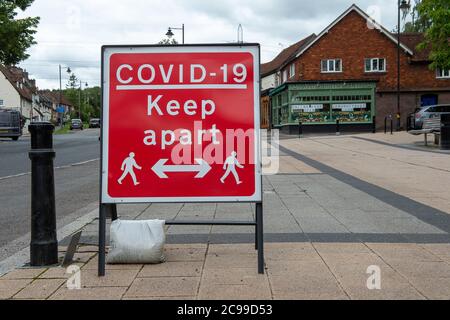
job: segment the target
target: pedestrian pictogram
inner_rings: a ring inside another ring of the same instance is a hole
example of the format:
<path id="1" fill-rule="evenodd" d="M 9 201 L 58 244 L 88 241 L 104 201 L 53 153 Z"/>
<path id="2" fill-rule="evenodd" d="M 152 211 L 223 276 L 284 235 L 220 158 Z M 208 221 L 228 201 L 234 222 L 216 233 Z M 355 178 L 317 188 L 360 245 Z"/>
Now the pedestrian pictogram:
<path id="1" fill-rule="evenodd" d="M 124 160 L 121 166 L 121 170 L 124 172 L 118 180 L 118 182 L 121 186 L 123 181 L 129 174 L 135 186 L 139 185 L 139 183 L 137 180 L 136 175 L 133 169 L 142 170 L 142 166 L 141 168 L 136 162 L 135 157 L 135 153 L 131 152 L 128 157 Z"/>
<path id="2" fill-rule="evenodd" d="M 239 180 L 239 176 L 236 170 L 236 167 L 243 169 L 244 168 L 239 162 L 237 158 L 237 154 L 234 150 L 231 155 L 226 160 L 223 169 L 227 171 L 225 173 L 220 180 L 223 183 L 225 183 L 225 179 L 229 176 L 230 173 L 232 173 L 236 181 L 237 186 L 238 185 L 243 183 Z"/>

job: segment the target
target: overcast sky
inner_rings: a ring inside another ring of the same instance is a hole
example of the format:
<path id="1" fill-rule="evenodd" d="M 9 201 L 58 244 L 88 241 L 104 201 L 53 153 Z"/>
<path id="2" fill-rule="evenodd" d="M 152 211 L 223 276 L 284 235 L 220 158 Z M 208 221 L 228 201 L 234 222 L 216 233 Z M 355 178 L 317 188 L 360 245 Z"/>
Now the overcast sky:
<path id="1" fill-rule="evenodd" d="M 396 24 L 396 10 L 397 0 L 316 0 L 312 1 L 296 0 L 133 0 L 122 1 L 99 0 L 37 0 L 30 8 L 19 16 L 40 16 L 41 20 L 36 37 L 38 43 L 29 50 L 31 57 L 21 64 L 36 80 L 40 88 L 59 88 L 58 65 L 69 66 L 83 82 L 87 82 L 91 86 L 100 84 L 100 46 L 104 44 L 154 44 L 165 38 L 168 26 L 179 27 L 185 23 L 185 43 L 203 43 L 236 42 L 239 22 L 243 27 L 245 42 L 256 42 L 261 44 L 262 62 L 267 62 L 274 58 L 282 49 L 313 33 L 317 34 L 335 19 L 354 2 L 365 11 L 373 14 L 389 30 L 394 29 Z M 181 31 L 174 31 L 176 39 L 181 43 Z M 67 74 L 63 71 L 63 87 L 67 81 Z"/>

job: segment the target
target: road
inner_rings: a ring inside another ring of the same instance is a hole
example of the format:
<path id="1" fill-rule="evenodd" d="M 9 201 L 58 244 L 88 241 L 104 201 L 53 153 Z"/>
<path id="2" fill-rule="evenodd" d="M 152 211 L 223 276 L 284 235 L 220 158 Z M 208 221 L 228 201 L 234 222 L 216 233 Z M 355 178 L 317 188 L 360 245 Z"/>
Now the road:
<path id="1" fill-rule="evenodd" d="M 56 152 L 56 156 L 54 163 L 56 167 L 64 166 L 89 160 L 99 158 L 99 143 L 98 139 L 99 133 L 99 129 L 91 129 L 69 134 L 59 135 L 54 135 L 54 148 Z M 16 142 L 9 139 L 0 139 L 0 178 L 30 172 L 31 168 L 31 163 L 28 157 L 28 153 L 30 146 L 30 137 L 23 137 Z"/>
<path id="2" fill-rule="evenodd" d="M 98 200 L 99 172 L 99 129 L 54 136 L 54 148 L 56 152 L 55 165 L 55 184 L 57 225 L 58 229 L 91 210 L 94 202 Z M 1 260 L 12 254 L 14 250 L 18 250 L 29 241 L 26 236 L 30 232 L 31 188 L 30 161 L 28 157 L 28 152 L 30 145 L 30 137 L 23 137 L 17 142 L 4 139 L 0 141 L 0 256 Z M 1 248 L 22 237 L 26 238 L 14 248 Z"/>

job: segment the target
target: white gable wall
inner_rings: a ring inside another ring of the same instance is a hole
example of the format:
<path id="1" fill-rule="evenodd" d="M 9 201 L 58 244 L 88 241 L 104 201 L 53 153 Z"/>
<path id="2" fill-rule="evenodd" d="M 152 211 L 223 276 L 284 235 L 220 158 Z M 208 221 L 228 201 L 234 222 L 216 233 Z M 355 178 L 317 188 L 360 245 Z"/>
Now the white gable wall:
<path id="1" fill-rule="evenodd" d="M 276 86 L 276 74 L 274 73 L 272 74 L 271 74 L 262 78 L 261 83 L 261 90 L 263 91 L 270 88 L 275 88 Z"/>
<path id="2" fill-rule="evenodd" d="M 18 92 L 1 71 L 0 73 L 0 100 L 3 100 L 3 105 L 0 106 L 2 108 L 9 109 L 13 109 L 19 111 L 28 119 L 25 124 L 23 131 L 24 134 L 28 133 L 28 126 L 33 116 L 32 102 L 22 98 L 21 97 Z"/>
<path id="3" fill-rule="evenodd" d="M 3 74 L 4 73 L 0 72 L 0 100 L 3 100 L 3 105 L 0 105 L 0 107 L 4 108 L 13 109 L 20 111 L 21 101 L 20 102 L 21 99 L 19 94 L 9 81 Z"/>

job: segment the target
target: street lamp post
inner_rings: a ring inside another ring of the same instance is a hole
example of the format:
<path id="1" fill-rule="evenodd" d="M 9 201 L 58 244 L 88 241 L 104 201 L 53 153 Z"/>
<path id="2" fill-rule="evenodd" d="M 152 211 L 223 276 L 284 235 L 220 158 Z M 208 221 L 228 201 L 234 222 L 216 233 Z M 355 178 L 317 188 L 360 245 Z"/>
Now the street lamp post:
<path id="1" fill-rule="evenodd" d="M 81 118 L 81 97 L 82 85 L 83 85 L 81 80 L 80 79 L 79 90 L 79 112 L 78 114 L 80 120 Z M 88 87 L 88 83 L 86 81 L 85 86 L 85 88 Z"/>
<path id="2" fill-rule="evenodd" d="M 63 66 L 59 65 L 59 87 L 60 85 L 59 92 L 59 103 L 58 108 L 60 108 L 62 104 L 62 67 Z M 61 128 L 63 125 L 63 116 L 65 115 L 60 115 L 60 122 Z M 71 70 L 70 67 L 67 67 L 67 73 L 71 74 Z"/>
<path id="3" fill-rule="evenodd" d="M 401 62 L 400 56 L 401 52 L 400 44 L 401 22 L 401 12 L 405 17 L 410 8 L 410 2 L 405 0 L 398 0 L 398 9 L 397 42 L 397 96 L 397 131 L 400 130 L 401 123 L 400 102 L 400 97 L 401 79 L 400 81 L 401 74 L 401 70 L 400 66 Z"/>
<path id="4" fill-rule="evenodd" d="M 168 31 L 165 35 L 169 37 L 169 39 L 173 36 L 175 35 L 173 34 L 172 30 L 181 30 L 182 32 L 182 44 L 184 44 L 184 25 L 183 23 L 181 28 L 175 27 L 170 27 L 169 26 Z"/>

